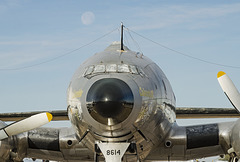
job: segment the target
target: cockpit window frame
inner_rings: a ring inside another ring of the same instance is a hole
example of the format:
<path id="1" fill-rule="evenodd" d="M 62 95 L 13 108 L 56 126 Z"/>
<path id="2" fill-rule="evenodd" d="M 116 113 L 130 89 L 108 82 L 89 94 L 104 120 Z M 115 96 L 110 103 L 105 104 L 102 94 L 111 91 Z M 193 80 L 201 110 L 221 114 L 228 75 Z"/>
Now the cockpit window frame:
<path id="1" fill-rule="evenodd" d="M 120 73 L 130 73 L 130 69 L 128 65 L 126 64 L 121 64 L 117 65 L 117 71 Z"/>
<path id="2" fill-rule="evenodd" d="M 99 73 L 105 73 L 106 69 L 106 66 L 103 64 L 98 64 L 100 65 L 96 65 L 94 68 L 93 72 L 91 72 L 95 74 L 96 72 L 96 74 Z"/>
<path id="3" fill-rule="evenodd" d="M 132 74 L 139 74 L 137 67 L 133 65 L 129 65 L 130 70 Z"/>
<path id="4" fill-rule="evenodd" d="M 91 75 L 93 73 L 95 66 L 93 65 L 91 65 L 87 67 L 85 71 L 84 76 Z"/>
<path id="5" fill-rule="evenodd" d="M 114 73 L 115 72 L 116 74 L 117 70 L 117 64 L 107 64 L 106 67 L 106 72 L 109 73 Z"/>
<path id="6" fill-rule="evenodd" d="M 127 73 L 131 74 L 140 75 L 142 77 L 146 77 L 146 75 L 142 68 L 138 66 L 134 65 L 122 64 L 98 64 L 96 65 L 91 65 L 87 67 L 86 67 L 85 71 L 83 75 L 84 77 L 88 77 L 92 75 L 104 74 L 109 73 Z M 120 69 L 121 68 L 123 69 Z"/>

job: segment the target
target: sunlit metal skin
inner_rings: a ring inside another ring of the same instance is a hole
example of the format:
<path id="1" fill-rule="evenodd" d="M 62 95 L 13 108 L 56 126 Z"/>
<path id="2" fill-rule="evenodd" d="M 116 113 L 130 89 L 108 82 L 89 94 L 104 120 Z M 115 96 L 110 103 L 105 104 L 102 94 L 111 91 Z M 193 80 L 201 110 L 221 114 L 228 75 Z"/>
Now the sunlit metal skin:
<path id="1" fill-rule="evenodd" d="M 0 161 L 4 161 L 5 159 L 9 159 L 11 151 L 11 149 L 14 147 L 10 145 L 10 141 L 11 143 L 12 139 L 3 139 L 5 140 L 1 140 L 0 143 Z M 6 126 L 6 124 L 4 122 L 0 121 L 0 128 L 2 128 Z"/>
<path id="2" fill-rule="evenodd" d="M 240 142 L 240 137 L 239 139 L 240 135 L 240 130 L 239 132 L 240 128 L 240 119 L 238 119 L 238 122 L 236 122 L 231 132 L 230 140 L 231 142 L 232 149 L 231 153 L 234 153 L 238 155 L 239 157 L 240 155 L 240 144 L 239 146 Z"/>
<path id="3" fill-rule="evenodd" d="M 97 121 L 103 124 L 108 125 L 115 125 L 120 123 L 126 119 L 128 117 L 132 110 L 134 101 L 133 94 L 130 88 L 126 83 L 121 80 L 113 78 L 109 78 L 111 79 L 102 79 L 95 82 L 91 87 L 88 92 L 87 97 L 87 107 L 88 111 L 93 118 Z"/>
<path id="4" fill-rule="evenodd" d="M 96 141 L 120 142 L 125 141 L 137 143 L 137 148 L 140 159 L 144 159 L 148 154 L 158 143 L 162 141 L 169 131 L 172 125 L 175 121 L 175 98 L 170 85 L 164 74 L 158 66 L 149 59 L 130 50 L 124 45 L 124 52 L 119 51 L 120 44 L 116 43 L 111 45 L 102 52 L 95 55 L 86 61 L 76 72 L 73 77 L 68 91 L 69 117 L 80 137 L 89 129 L 88 135 L 83 140 L 86 144 L 86 146 L 94 151 L 94 146 Z M 91 69 L 92 65 L 96 68 Z"/>

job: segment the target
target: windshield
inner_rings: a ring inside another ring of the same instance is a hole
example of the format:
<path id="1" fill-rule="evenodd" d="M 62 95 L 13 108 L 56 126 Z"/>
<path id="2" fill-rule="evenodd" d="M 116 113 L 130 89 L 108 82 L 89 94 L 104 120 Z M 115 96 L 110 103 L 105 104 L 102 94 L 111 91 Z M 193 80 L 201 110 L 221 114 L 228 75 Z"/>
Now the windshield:
<path id="1" fill-rule="evenodd" d="M 103 65 L 105 64 L 101 64 L 99 65 L 94 65 L 96 66 L 92 65 L 87 67 L 85 71 L 84 76 L 87 76 L 92 74 L 107 73 L 123 73 L 140 74 L 140 75 L 144 74 L 143 70 L 140 68 L 133 65 L 122 64 L 116 65 L 118 64 L 109 64 Z"/>

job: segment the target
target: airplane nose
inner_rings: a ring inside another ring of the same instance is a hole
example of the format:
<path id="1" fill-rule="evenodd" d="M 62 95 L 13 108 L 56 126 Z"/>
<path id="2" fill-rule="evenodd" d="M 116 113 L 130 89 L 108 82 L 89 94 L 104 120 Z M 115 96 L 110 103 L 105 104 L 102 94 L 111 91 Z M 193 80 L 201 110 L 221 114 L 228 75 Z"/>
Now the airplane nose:
<path id="1" fill-rule="evenodd" d="M 115 125 L 122 122 L 123 121 L 129 116 L 133 108 L 134 101 L 134 97 L 132 91 L 128 85 L 123 81 L 119 79 L 113 78 L 105 78 L 107 79 L 102 79 L 95 82 L 90 88 L 87 94 L 87 108 L 90 115 L 97 121 L 105 125 Z"/>

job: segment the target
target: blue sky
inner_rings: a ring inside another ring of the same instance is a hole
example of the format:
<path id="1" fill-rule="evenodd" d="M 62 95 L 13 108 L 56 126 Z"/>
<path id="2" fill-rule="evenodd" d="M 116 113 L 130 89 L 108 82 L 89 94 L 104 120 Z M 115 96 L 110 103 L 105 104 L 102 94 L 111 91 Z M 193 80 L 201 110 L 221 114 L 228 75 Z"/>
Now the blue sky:
<path id="1" fill-rule="evenodd" d="M 55 0 L 47 1 L 19 0 L 0 0 L 0 7 L 0 107 L 1 112 L 10 112 L 67 109 L 66 96 L 67 88 L 73 74 L 79 65 L 90 56 L 103 50 L 114 41 L 119 41 L 119 31 L 117 30 L 102 39 L 71 54 L 48 63 L 20 70 L 4 70 L 24 67 L 44 62 L 78 48 L 119 27 L 121 21 L 128 28 L 148 38 L 173 49 L 204 60 L 234 66 L 240 66 L 240 1 L 217 0 L 213 1 L 167 1 L 151 0 L 147 1 L 133 0 L 109 1 L 103 0 L 99 1 Z M 240 87 L 240 69 L 216 66 L 185 57 L 163 48 L 132 33 L 131 34 L 143 53 L 158 64 L 166 74 L 171 83 L 177 99 L 177 106 L 206 107 L 231 107 L 231 105 L 221 90 L 216 77 L 218 71 L 222 70 L 228 73 L 239 89 Z M 125 36 L 125 44 L 135 51 L 139 50 L 126 31 Z M 82 20 L 82 16 L 87 12 L 93 15 Z"/>
<path id="2" fill-rule="evenodd" d="M 100 40 L 69 55 L 48 63 L 21 70 L 3 70 L 34 65 L 51 59 L 73 50 L 119 27 L 121 21 L 130 29 L 146 37 L 171 48 L 198 58 L 213 62 L 235 66 L 239 66 L 240 40 L 240 3 L 236 1 L 147 1 L 67 1 L 63 0 L 39 1 L 25 0 L 21 1 L 13 0 L 8 1 L 2 0 L 0 4 L 0 81 L 0 98 L 1 112 L 8 112 L 41 110 L 66 109 L 66 93 L 68 85 L 74 72 L 83 61 L 94 54 L 103 50 L 114 41 L 119 41 L 119 30 L 114 32 Z M 217 82 L 216 75 L 219 70 L 223 70 L 229 74 L 237 86 L 240 87 L 239 69 L 221 67 L 190 59 L 163 48 L 144 39 L 131 32 L 134 39 L 139 45 L 142 52 L 157 63 L 164 71 L 171 83 L 177 99 L 177 106 L 206 107 L 231 107 Z M 126 31 L 125 36 L 125 44 L 135 51 L 139 50 Z M 84 23 L 81 18 L 85 12 L 91 12 L 94 16 L 88 19 L 88 24 Z"/>

